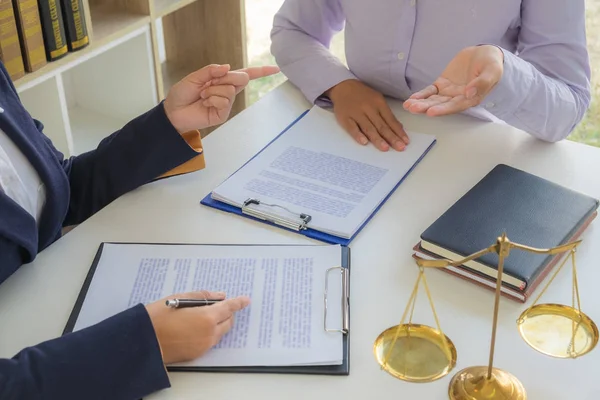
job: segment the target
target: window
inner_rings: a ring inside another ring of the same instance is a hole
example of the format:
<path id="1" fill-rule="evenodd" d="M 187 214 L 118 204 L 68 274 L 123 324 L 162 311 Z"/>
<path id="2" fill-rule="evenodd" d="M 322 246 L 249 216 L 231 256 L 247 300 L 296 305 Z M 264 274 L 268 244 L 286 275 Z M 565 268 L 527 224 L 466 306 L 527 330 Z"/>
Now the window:
<path id="1" fill-rule="evenodd" d="M 285 0 L 245 0 L 246 6 L 246 19 L 248 51 L 248 63 L 250 66 L 271 65 L 275 65 L 275 60 L 270 51 L 270 32 L 272 28 L 273 18 Z M 278 75 L 250 82 L 249 89 L 249 105 L 260 99 L 265 94 L 286 80 L 282 73 Z M 334 54 L 343 59 L 343 32 L 336 35 L 332 42 L 331 49 Z"/>

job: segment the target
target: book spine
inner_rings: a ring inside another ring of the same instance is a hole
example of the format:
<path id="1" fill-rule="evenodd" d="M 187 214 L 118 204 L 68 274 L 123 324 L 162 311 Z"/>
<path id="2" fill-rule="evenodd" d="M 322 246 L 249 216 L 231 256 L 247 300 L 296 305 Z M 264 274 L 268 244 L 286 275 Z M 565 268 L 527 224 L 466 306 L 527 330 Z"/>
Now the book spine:
<path id="1" fill-rule="evenodd" d="M 39 9 L 47 60 L 50 61 L 54 61 L 59 59 L 68 54 L 68 47 L 67 45 L 60 0 L 39 0 Z"/>
<path id="2" fill-rule="evenodd" d="M 82 0 L 61 0 L 68 45 L 69 51 L 76 51 L 86 47 L 89 43 L 89 38 L 85 18 Z"/>
<path id="3" fill-rule="evenodd" d="M 25 73 L 19 38 L 12 2 L 12 0 L 0 0 L 0 58 L 13 81 L 25 75 Z"/>
<path id="4" fill-rule="evenodd" d="M 44 42 L 42 33 L 37 0 L 13 0 L 13 4 L 17 18 L 17 28 L 19 33 L 21 45 L 26 71 L 33 72 L 47 64 Z"/>

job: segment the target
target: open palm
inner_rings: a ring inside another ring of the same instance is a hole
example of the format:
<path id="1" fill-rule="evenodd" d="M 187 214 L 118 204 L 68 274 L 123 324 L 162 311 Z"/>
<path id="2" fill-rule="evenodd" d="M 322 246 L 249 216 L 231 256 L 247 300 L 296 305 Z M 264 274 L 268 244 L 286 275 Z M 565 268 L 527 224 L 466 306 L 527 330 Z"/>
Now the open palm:
<path id="1" fill-rule="evenodd" d="M 435 82 L 422 90 L 413 94 L 404 104 L 404 108 L 412 113 L 419 114 L 425 113 L 431 116 L 437 116 L 458 113 L 477 105 L 483 100 L 501 79 L 503 72 L 503 53 L 498 47 L 485 45 L 465 48 L 455 56 Z"/>

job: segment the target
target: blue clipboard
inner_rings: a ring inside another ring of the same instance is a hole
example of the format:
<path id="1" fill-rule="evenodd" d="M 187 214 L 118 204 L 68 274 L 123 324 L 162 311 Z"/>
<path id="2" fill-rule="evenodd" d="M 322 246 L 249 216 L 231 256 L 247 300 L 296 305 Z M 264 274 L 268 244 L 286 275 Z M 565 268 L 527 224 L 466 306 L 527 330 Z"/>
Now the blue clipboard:
<path id="1" fill-rule="evenodd" d="M 432 143 L 383 200 L 376 209 L 365 221 L 352 237 L 348 239 L 321 232 L 308 227 L 304 230 L 299 231 L 285 227 L 275 223 L 268 221 L 243 213 L 241 208 L 212 199 L 211 193 L 201 200 L 200 204 L 227 212 L 235 214 L 283 229 L 300 234 L 319 241 L 331 244 L 339 244 L 347 247 L 351 242 L 363 229 L 397 189 L 408 175 L 409 175 L 436 143 L 435 138 Z M 306 115 L 311 109 L 305 111 L 262 149 L 239 168 L 231 176 L 235 174 L 250 162 L 269 146 L 285 133 Z"/>

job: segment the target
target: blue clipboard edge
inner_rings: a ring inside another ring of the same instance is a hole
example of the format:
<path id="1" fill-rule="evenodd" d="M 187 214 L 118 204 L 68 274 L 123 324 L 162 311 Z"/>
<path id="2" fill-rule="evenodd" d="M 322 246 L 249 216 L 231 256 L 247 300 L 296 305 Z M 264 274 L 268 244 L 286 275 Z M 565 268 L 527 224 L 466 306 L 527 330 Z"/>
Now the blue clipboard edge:
<path id="1" fill-rule="evenodd" d="M 343 338 L 343 363 L 339 365 L 291 366 L 284 366 L 212 367 L 166 366 L 166 370 L 174 372 L 213 372 L 291 374 L 324 375 L 332 375 L 347 376 L 350 372 L 350 344 L 351 322 L 351 313 L 349 304 L 348 332 Z M 150 245 L 163 245 L 184 246 L 188 245 L 199 246 L 246 246 L 250 247 L 261 246 L 289 246 L 306 247 L 323 246 L 318 244 L 222 244 L 200 243 L 155 243 L 133 242 L 102 242 L 97 251 L 72 310 L 62 334 L 63 336 L 72 332 L 78 317 L 102 255 L 105 244 Z M 342 267 L 348 269 L 348 277 L 349 281 L 348 295 L 350 300 L 351 286 L 351 275 L 350 271 L 351 261 L 351 251 L 349 247 L 341 245 L 341 259 Z"/>
<path id="2" fill-rule="evenodd" d="M 364 222 L 351 238 L 347 239 L 321 232 L 310 228 L 300 232 L 242 213 L 240 208 L 212 199 L 210 192 L 200 201 L 202 205 L 238 215 L 288 231 L 301 234 L 313 239 L 332 244 L 339 244 L 343 246 L 349 246 L 350 244 L 396 191 L 406 178 L 410 174 L 429 152 L 437 142 L 435 138 L 430 145 L 390 192 L 380 203 L 375 210 Z M 311 109 L 305 111 L 262 149 L 247 161 L 233 173 L 229 175 L 228 179 L 244 167 L 306 115 Z"/>

